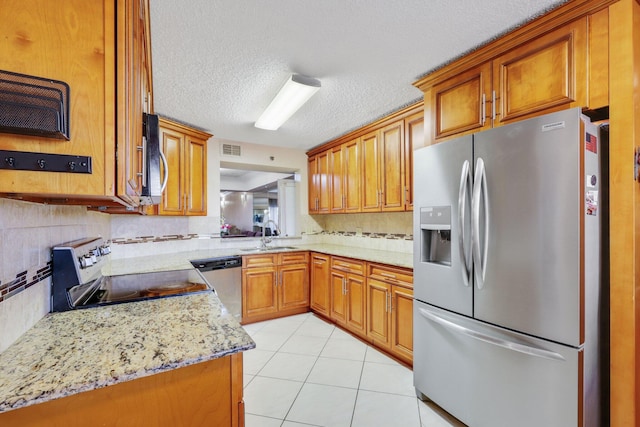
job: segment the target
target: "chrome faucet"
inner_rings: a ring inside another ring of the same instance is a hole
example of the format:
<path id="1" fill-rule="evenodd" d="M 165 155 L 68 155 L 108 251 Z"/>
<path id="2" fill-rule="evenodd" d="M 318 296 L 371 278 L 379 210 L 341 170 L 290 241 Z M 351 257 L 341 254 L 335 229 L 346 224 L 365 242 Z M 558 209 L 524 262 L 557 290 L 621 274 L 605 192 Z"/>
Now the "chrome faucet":
<path id="1" fill-rule="evenodd" d="M 263 222 L 262 225 L 261 247 L 262 249 L 267 248 L 267 244 L 271 242 L 272 241 L 272 237 L 271 236 L 267 237 L 265 234 L 266 225 L 270 223 L 274 225 L 277 235 L 279 235 L 280 231 L 278 226 L 275 221 L 274 221 L 270 219 L 268 220 Z"/>

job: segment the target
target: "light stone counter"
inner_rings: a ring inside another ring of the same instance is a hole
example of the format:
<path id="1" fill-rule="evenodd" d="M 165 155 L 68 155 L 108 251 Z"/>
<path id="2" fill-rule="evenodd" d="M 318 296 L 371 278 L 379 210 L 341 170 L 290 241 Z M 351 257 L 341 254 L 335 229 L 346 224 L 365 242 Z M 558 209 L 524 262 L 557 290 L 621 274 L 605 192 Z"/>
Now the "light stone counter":
<path id="1" fill-rule="evenodd" d="M 253 348 L 255 344 L 233 316 L 229 315 L 213 292 L 202 293 L 49 314 L 0 355 L 0 412 L 30 405 L 209 360 Z M 235 248 L 198 250 L 111 260 L 102 270 L 103 275 L 117 275 L 193 268 L 190 261 L 224 256 L 263 253 Z M 272 248 L 271 252 L 306 250 L 403 267 L 412 268 L 412 253 L 396 252 L 330 244 L 294 244 L 295 249 Z"/>
<path id="2" fill-rule="evenodd" d="M 188 251 L 148 256 L 135 257 L 112 260 L 102 271 L 104 275 L 116 275 L 192 268 L 190 261 L 194 260 L 236 255 L 249 255 L 263 253 L 256 251 L 248 251 L 237 248 L 221 248 L 204 250 Z M 329 244 L 293 244 L 294 249 L 281 249 L 276 246 L 272 246 L 269 252 L 296 251 L 313 251 L 322 253 L 359 259 L 372 262 L 376 262 L 395 266 L 409 268 L 413 268 L 413 257 L 412 253 L 379 250 L 360 247 Z M 282 245 L 289 245 L 289 241 Z"/>
<path id="3" fill-rule="evenodd" d="M 254 348 L 255 344 L 233 316 L 229 314 L 213 292 L 202 293 L 49 314 L 0 355 L 0 412 L 35 404 L 186 366 Z"/>

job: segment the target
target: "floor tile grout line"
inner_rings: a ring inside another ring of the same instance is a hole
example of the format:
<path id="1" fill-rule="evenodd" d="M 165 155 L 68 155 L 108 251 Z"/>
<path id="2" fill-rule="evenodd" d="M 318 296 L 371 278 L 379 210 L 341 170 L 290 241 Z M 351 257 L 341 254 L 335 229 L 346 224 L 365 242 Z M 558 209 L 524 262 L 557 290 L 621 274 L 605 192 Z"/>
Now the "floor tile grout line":
<path id="1" fill-rule="evenodd" d="M 366 356 L 368 349 L 368 345 L 363 358 L 358 384 L 358 386 L 356 392 L 356 396 L 354 401 L 354 405 L 351 416 L 350 426 L 354 426 L 353 425 L 355 414 L 356 409 L 358 401 L 358 397 L 360 393 L 360 388 L 362 381 L 366 360 Z"/>
<path id="2" fill-rule="evenodd" d="M 282 343 L 276 350 L 267 350 L 273 353 L 258 372 L 252 376 L 299 383 L 302 384 L 286 413 L 283 419 L 267 417 L 276 420 L 280 420 L 282 425 L 288 421 L 295 422 L 287 419 L 292 409 L 306 384 L 312 384 L 321 386 L 355 390 L 356 392 L 353 408 L 351 412 L 351 416 L 350 425 L 353 426 L 358 400 L 361 395 L 360 391 L 365 391 L 373 393 L 408 398 L 407 394 L 401 394 L 376 390 L 367 390 L 362 388 L 362 384 L 364 372 L 367 363 L 374 365 L 391 366 L 395 367 L 400 366 L 412 370 L 390 358 L 391 363 L 379 360 L 367 360 L 367 357 L 371 355 L 376 349 L 367 343 L 363 343 L 365 346 L 365 351 L 362 359 L 344 358 L 321 355 L 331 341 L 341 340 L 363 342 L 354 337 L 339 337 L 335 330 L 339 329 L 334 325 L 330 325 L 332 329 L 328 336 L 308 335 L 299 333 L 302 327 L 311 319 L 322 319 L 312 315 L 309 315 L 287 334 L 287 338 Z M 314 369 L 317 365 L 321 357 L 328 360 L 341 360 L 361 363 L 360 373 L 358 380 L 357 388 L 338 385 L 323 384 L 309 381 L 310 376 Z M 286 354 L 315 357 L 313 363 L 306 376 L 303 381 L 264 376 L 260 374 L 276 354 Z M 304 353 L 293 353 L 282 350 L 287 343 L 296 336 L 303 336 L 315 338 L 320 338 L 325 341 L 319 351 L 312 354 Z M 419 426 L 422 426 L 422 415 L 420 412 L 419 402 L 416 396 L 415 402 L 418 413 Z M 298 423 L 311 426 L 318 426 L 315 424 L 310 424 L 294 421 Z M 263 416 L 258 414 L 251 414 L 257 416 Z"/>
<path id="3" fill-rule="evenodd" d="M 300 389 L 293 400 L 290 407 L 289 408 L 283 419 L 283 423 L 282 424 L 287 420 L 287 417 L 291 411 L 302 390 L 307 382 L 308 379 L 310 375 L 317 363 L 320 356 L 320 355 L 326 346 L 328 342 L 328 338 L 324 344 L 320 352 L 316 357 L 316 359 L 313 364 L 306 377 Z"/>

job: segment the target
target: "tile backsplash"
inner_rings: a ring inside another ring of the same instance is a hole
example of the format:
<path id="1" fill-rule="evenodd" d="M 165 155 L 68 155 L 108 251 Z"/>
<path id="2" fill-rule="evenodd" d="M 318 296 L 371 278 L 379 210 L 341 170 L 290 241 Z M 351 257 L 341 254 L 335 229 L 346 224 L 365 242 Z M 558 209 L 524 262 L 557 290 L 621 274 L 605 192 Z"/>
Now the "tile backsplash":
<path id="1" fill-rule="evenodd" d="M 48 205 L 5 199 L 0 199 L 0 352 L 7 347 L 49 311 L 51 246 L 87 236 L 101 236 L 107 239 L 111 238 L 110 217 L 106 214 L 89 211 L 85 207 Z"/>
<path id="2" fill-rule="evenodd" d="M 128 215 L 111 215 L 92 211 L 80 206 L 47 205 L 0 198 L 0 353 L 5 349 L 48 312 L 51 281 L 51 246 L 84 237 L 100 236 L 107 240 L 114 240 L 114 256 L 131 257 L 169 251 L 203 249 L 229 244 L 218 238 L 220 217 L 151 217 Z M 407 252 L 412 251 L 412 212 L 394 213 L 325 215 L 301 215 L 302 243 L 326 243 Z"/>

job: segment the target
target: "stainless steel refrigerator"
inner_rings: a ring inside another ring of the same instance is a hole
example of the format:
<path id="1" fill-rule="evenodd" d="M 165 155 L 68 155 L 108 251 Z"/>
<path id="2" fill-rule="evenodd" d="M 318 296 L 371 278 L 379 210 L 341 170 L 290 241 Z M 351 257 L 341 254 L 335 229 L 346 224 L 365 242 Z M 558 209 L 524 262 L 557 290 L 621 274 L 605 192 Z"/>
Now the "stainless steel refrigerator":
<path id="1" fill-rule="evenodd" d="M 414 154 L 414 382 L 418 395 L 430 399 L 470 427 L 529 426 L 600 426 L 599 324 L 601 319 L 600 238 L 602 214 L 599 161 L 599 130 L 576 108 L 515 123 L 419 149 Z"/>

